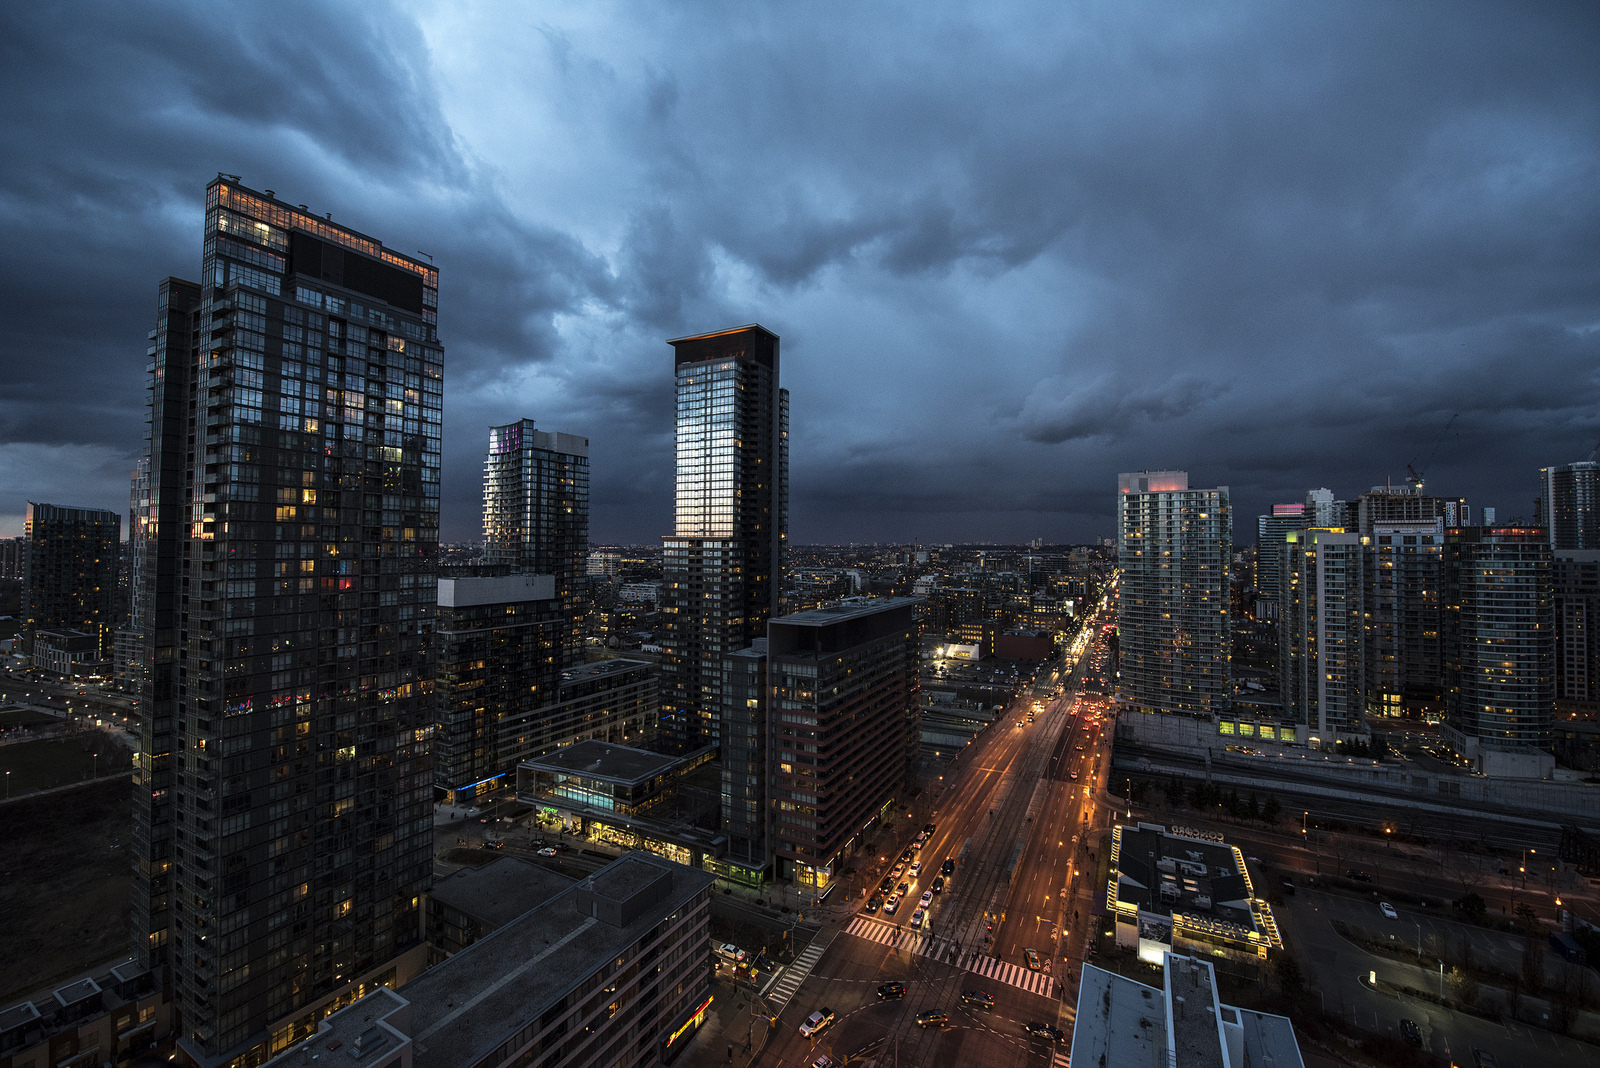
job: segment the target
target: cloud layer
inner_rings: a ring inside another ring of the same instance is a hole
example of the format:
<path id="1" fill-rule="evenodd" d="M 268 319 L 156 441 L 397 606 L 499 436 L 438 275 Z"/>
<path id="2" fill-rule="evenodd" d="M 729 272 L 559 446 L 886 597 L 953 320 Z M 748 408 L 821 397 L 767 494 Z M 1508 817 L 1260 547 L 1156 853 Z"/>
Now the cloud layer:
<path id="1" fill-rule="evenodd" d="M 127 494 L 105 472 L 141 451 L 144 345 L 160 277 L 197 273 L 204 184 L 220 169 L 438 262 L 441 270 L 440 332 L 447 349 L 445 535 L 476 536 L 485 427 L 526 416 L 593 441 L 593 533 L 598 540 L 652 541 L 670 524 L 671 377 L 666 337 L 757 320 L 783 336 L 784 379 L 793 392 L 792 534 L 796 541 L 1082 539 L 1106 535 L 1117 470 L 1183 466 L 1197 484 L 1232 486 L 1246 542 L 1257 510 L 1323 484 L 1350 495 L 1422 461 L 1452 413 L 1460 413 L 1428 473 L 1434 488 L 1525 514 L 1538 466 L 1585 457 L 1600 437 L 1600 21 L 1587 5 L 1056 5 L 760 5 L 295 3 L 219 8 L 172 3 L 13 5 L 0 14 L 0 231 L 9 254 L 0 261 L 0 464 L 0 534 L 33 498 L 122 509 Z"/>

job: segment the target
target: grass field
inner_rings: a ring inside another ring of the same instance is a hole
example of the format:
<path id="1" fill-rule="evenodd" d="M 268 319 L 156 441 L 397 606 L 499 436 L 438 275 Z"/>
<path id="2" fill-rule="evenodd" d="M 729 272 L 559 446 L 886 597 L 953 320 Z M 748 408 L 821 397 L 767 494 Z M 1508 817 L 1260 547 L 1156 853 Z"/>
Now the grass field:
<path id="1" fill-rule="evenodd" d="M 7 919 L 0 927 L 0 1005 L 10 1004 L 22 996 L 130 952 L 129 915 L 131 880 L 129 845 L 131 828 L 130 785 L 127 779 L 94 783 L 47 797 L 17 799 L 0 807 L 6 830 L 0 837 L 0 915 Z"/>
<path id="2" fill-rule="evenodd" d="M 40 740 L 0 746 L 0 772 L 8 772 L 8 789 L 11 797 L 17 797 L 28 792 L 77 783 L 92 777 L 130 769 L 131 753 L 98 731 L 87 731 L 78 735 L 58 740 Z"/>

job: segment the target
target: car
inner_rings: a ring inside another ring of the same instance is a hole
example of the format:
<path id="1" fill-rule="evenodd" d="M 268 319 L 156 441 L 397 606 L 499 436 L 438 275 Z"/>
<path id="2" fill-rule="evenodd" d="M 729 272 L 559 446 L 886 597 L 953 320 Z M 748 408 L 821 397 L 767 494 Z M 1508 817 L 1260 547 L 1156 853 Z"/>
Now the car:
<path id="1" fill-rule="evenodd" d="M 915 1019 L 918 1026 L 923 1028 L 934 1027 L 943 1028 L 948 1022 L 948 1014 L 939 1010 L 925 1010 L 917 1014 Z"/>
<path id="2" fill-rule="evenodd" d="M 891 879 L 898 880 L 904 873 L 907 866 L 903 863 L 898 863 L 891 871 L 890 875 Z"/>
<path id="3" fill-rule="evenodd" d="M 908 894 L 910 889 L 909 883 L 905 882 L 901 882 L 897 888 L 897 892 L 900 896 L 904 896 Z"/>
<path id="4" fill-rule="evenodd" d="M 906 992 L 906 985 L 902 982 L 895 981 L 882 984 L 876 989 L 879 1000 L 887 1000 L 902 999 Z"/>
<path id="5" fill-rule="evenodd" d="M 1345 875 L 1349 878 L 1355 881 L 1364 882 L 1371 882 L 1372 878 L 1369 874 L 1359 870 L 1353 869 L 1347 869 Z"/>
<path id="6" fill-rule="evenodd" d="M 1380 909 L 1386 918 L 1392 920 L 1397 920 L 1398 916 L 1397 912 L 1392 905 L 1387 902 L 1380 902 Z"/>
<path id="7" fill-rule="evenodd" d="M 880 883 L 878 889 L 881 894 L 887 895 L 893 892 L 895 884 L 893 879 L 886 877 Z"/>
<path id="8" fill-rule="evenodd" d="M 1064 1041 L 1065 1035 L 1060 1029 L 1052 1025 L 1040 1022 L 1030 1022 L 1025 1025 L 1024 1029 L 1027 1034 L 1033 1037 L 1045 1038 L 1053 1042 L 1059 1042 Z"/>
<path id="9" fill-rule="evenodd" d="M 1407 1018 L 1401 1018 L 1399 1025 L 1402 1036 L 1407 1043 L 1418 1048 L 1422 1045 L 1422 1039 L 1419 1027 L 1414 1020 Z"/>
<path id="10" fill-rule="evenodd" d="M 923 826 L 923 833 L 930 836 L 935 832 L 936 826 L 934 823 L 930 822 Z"/>
<path id="11" fill-rule="evenodd" d="M 802 1037 L 810 1038 L 819 1033 L 831 1024 L 835 1018 L 835 1013 L 829 1008 L 825 1007 L 812 1013 L 799 1027 L 799 1032 Z"/>
<path id="12" fill-rule="evenodd" d="M 730 942 L 717 945 L 717 954 L 725 959 L 738 963 L 746 961 L 747 953 Z"/>
<path id="13" fill-rule="evenodd" d="M 913 914 L 909 925 L 913 928 L 921 928 L 923 925 L 925 914 L 924 910 L 919 908 Z"/>
<path id="14" fill-rule="evenodd" d="M 921 895 L 920 902 L 920 906 L 925 909 L 932 905 L 933 894 L 930 890 L 925 892 Z"/>
<path id="15" fill-rule="evenodd" d="M 920 876 L 923 865 L 921 861 L 918 861 L 911 864 L 909 871 L 910 875 L 914 878 Z"/>
<path id="16" fill-rule="evenodd" d="M 941 876 L 937 876 L 930 885 L 930 892 L 935 893 L 942 892 L 945 884 L 945 879 Z"/>
<path id="17" fill-rule="evenodd" d="M 811 1062 L 811 1068 L 835 1068 L 838 1063 L 832 1058 L 826 1054 L 820 1055 Z"/>
<path id="18" fill-rule="evenodd" d="M 553 857 L 558 855 L 558 850 L 552 847 L 547 846 L 538 850 L 536 855 L 548 857 Z"/>
<path id="19" fill-rule="evenodd" d="M 955 863 L 953 859 L 946 859 L 941 866 L 941 874 L 948 876 L 952 875 L 955 869 Z"/>
<path id="20" fill-rule="evenodd" d="M 898 895 L 893 895 L 886 900 L 883 906 L 883 912 L 887 915 L 892 915 L 897 911 L 899 900 Z"/>
<path id="21" fill-rule="evenodd" d="M 1079 772 L 1073 770 L 1070 774 L 1070 779 L 1073 781 L 1077 781 L 1079 778 Z"/>
<path id="22" fill-rule="evenodd" d="M 882 906 L 882 899 L 877 896 L 873 896 L 868 901 L 865 907 L 865 911 L 870 914 L 876 913 Z"/>
<path id="23" fill-rule="evenodd" d="M 984 1009 L 993 1009 L 995 1002 L 993 996 L 984 991 L 978 990 L 963 990 L 960 995 L 960 1000 L 965 1004 Z"/>
<path id="24" fill-rule="evenodd" d="M 1026 964 L 1029 970 L 1035 971 L 1039 971 L 1041 966 L 1038 953 L 1033 948 L 1026 948 L 1023 953 Z"/>

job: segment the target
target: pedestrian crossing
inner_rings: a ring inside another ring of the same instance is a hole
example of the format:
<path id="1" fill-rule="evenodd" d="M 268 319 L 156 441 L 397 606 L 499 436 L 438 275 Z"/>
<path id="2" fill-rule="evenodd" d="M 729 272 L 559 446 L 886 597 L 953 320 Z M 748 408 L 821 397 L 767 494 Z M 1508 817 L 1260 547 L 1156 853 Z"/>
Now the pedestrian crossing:
<path id="1" fill-rule="evenodd" d="M 864 916 L 856 916 L 844 930 L 851 935 L 955 965 L 983 976 L 1046 997 L 1053 997 L 1054 981 L 1050 976 L 964 949 L 954 940 L 927 932 L 903 928 Z"/>
<path id="2" fill-rule="evenodd" d="M 762 996 L 774 1012 L 781 1012 L 825 953 L 832 940 L 831 936 L 826 939 L 816 939 L 796 958 L 794 962 L 773 978 L 762 992 Z"/>
<path id="3" fill-rule="evenodd" d="M 1064 1048 L 1057 1046 L 1054 1051 L 1052 1061 L 1052 1068 L 1070 1068 L 1070 1049 Z"/>

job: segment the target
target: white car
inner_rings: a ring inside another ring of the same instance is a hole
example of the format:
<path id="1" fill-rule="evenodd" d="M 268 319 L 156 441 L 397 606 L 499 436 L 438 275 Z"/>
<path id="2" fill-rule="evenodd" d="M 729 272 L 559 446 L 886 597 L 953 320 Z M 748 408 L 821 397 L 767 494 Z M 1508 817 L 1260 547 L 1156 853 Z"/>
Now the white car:
<path id="1" fill-rule="evenodd" d="M 834 1012 L 827 1007 L 814 1012 L 800 1025 L 799 1032 L 802 1037 L 811 1037 L 818 1033 L 832 1023 L 835 1017 Z"/>
<path id="2" fill-rule="evenodd" d="M 912 864 L 909 870 L 911 877 L 915 878 L 919 876 L 923 866 L 920 860 Z"/>
<path id="3" fill-rule="evenodd" d="M 921 908 L 926 909 L 931 906 L 933 898 L 932 890 L 923 892 L 920 901 Z"/>
<path id="4" fill-rule="evenodd" d="M 909 925 L 913 928 L 919 928 L 923 925 L 925 914 L 922 909 L 918 909 L 913 914 Z"/>
<path id="5" fill-rule="evenodd" d="M 1383 901 L 1380 905 L 1380 909 L 1387 919 L 1393 920 L 1397 920 L 1398 916 L 1397 912 L 1392 905 Z"/>

